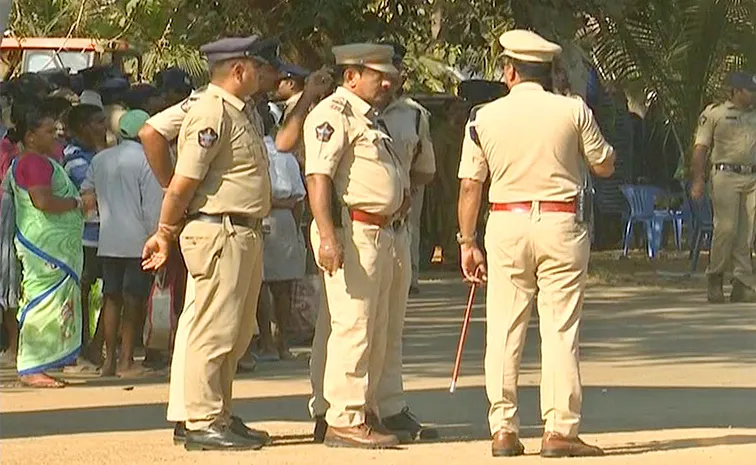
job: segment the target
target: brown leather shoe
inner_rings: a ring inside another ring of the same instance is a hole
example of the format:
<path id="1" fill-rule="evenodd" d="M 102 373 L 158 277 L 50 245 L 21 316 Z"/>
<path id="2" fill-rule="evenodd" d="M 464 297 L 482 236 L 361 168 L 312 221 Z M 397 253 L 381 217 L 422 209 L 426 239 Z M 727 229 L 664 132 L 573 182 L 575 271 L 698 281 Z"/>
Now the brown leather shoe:
<path id="1" fill-rule="evenodd" d="M 373 449 L 383 449 L 395 447 L 399 445 L 399 441 L 397 437 L 393 435 L 382 434 L 364 424 L 355 427 L 337 428 L 329 425 L 324 441 L 325 445 L 331 447 L 350 448 Z"/>
<path id="2" fill-rule="evenodd" d="M 550 432 L 546 432 L 542 440 L 541 457 L 548 458 L 581 457 L 589 457 L 604 456 L 603 450 L 597 447 L 588 445 L 577 437 L 572 438 L 568 438 L 556 433 Z"/>
<path id="3" fill-rule="evenodd" d="M 524 445 L 519 440 L 517 434 L 502 429 L 492 436 L 492 457 L 514 457 L 523 455 L 525 451 Z"/>
<path id="4" fill-rule="evenodd" d="M 366 425 L 372 429 L 373 431 L 382 435 L 391 436 L 391 435 L 396 436 L 400 443 L 401 444 L 407 444 L 413 442 L 413 440 L 409 433 L 402 431 L 392 431 L 379 419 L 377 415 L 371 412 L 366 412 L 365 421 Z"/>

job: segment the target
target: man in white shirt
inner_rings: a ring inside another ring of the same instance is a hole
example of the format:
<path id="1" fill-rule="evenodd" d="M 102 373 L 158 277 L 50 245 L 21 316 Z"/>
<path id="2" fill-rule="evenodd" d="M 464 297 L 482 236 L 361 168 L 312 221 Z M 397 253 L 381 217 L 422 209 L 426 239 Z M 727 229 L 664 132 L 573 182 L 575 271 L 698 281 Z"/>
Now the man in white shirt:
<path id="1" fill-rule="evenodd" d="M 150 116 L 142 110 L 131 110 L 123 115 L 119 122 L 119 131 L 122 142 L 116 146 L 101 152 L 91 165 L 82 191 L 95 193 L 100 216 L 101 236 L 98 251 L 103 267 L 104 316 L 106 347 L 106 357 L 102 370 L 103 376 L 135 377 L 144 373 L 144 369 L 134 365 L 133 354 L 152 284 L 152 276 L 142 271 L 141 255 L 144 244 L 157 228 L 162 200 L 162 189 L 148 163 L 142 146 L 137 138 L 138 132 Z M 119 321 L 123 317 L 121 351 L 117 351 Z"/>

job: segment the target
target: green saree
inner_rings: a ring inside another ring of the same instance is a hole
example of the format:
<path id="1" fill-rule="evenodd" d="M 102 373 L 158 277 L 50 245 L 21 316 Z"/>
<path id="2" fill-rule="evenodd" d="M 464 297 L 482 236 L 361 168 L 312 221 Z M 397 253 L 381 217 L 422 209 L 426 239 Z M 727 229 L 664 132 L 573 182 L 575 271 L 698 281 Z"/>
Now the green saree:
<path id="1" fill-rule="evenodd" d="M 15 177 L 16 160 L 12 165 L 10 182 L 15 196 L 16 218 L 15 246 L 17 255 L 22 265 L 21 297 L 18 305 L 19 341 L 17 367 L 19 376 L 34 374 L 66 365 L 74 361 L 81 348 L 82 317 L 81 313 L 80 276 L 83 265 L 82 237 L 84 218 L 79 209 L 60 214 L 47 214 L 35 207 L 28 192 L 17 184 Z M 78 192 L 61 165 L 53 160 L 49 160 L 53 167 L 52 191 L 55 196 L 72 198 L 78 196 Z"/>

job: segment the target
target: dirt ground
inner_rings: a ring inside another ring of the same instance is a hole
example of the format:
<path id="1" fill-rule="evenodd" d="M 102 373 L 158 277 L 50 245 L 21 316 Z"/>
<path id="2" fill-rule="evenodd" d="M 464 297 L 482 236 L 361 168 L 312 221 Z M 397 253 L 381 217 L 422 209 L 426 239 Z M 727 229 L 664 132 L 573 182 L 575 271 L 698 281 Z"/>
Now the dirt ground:
<path id="1" fill-rule="evenodd" d="M 275 437 L 274 445 L 258 452 L 228 453 L 189 453 L 171 443 L 171 427 L 164 421 L 167 386 L 166 379 L 152 379 L 130 384 L 115 379 L 73 378 L 74 386 L 58 391 L 36 391 L 13 386 L 13 371 L 1 371 L 0 412 L 0 463 L 9 465 L 82 464 L 271 464 L 331 464 L 352 462 L 386 464 L 496 463 L 506 461 L 525 464 L 542 462 L 537 455 L 542 432 L 538 400 L 538 319 L 533 317 L 523 360 L 520 395 L 523 439 L 529 456 L 516 459 L 491 459 L 486 422 L 487 403 L 483 386 L 484 296 L 479 294 L 457 393 L 449 395 L 448 386 L 467 290 L 455 274 L 430 274 L 422 283 L 422 293 L 411 301 L 405 339 L 405 368 L 409 403 L 420 418 L 440 427 L 441 441 L 382 452 L 337 450 L 311 444 L 312 426 L 305 407 L 309 391 L 306 360 L 264 364 L 254 373 L 235 382 L 235 411 L 254 427 L 267 428 Z M 608 457 L 593 459 L 571 459 L 568 463 L 668 465 L 746 465 L 756 461 L 756 304 L 712 306 L 706 303 L 700 274 L 685 277 L 686 257 L 670 257 L 662 263 L 638 259 L 618 261 L 614 253 L 596 257 L 585 308 L 581 338 L 582 377 L 584 386 L 583 438 L 606 449 Z"/>

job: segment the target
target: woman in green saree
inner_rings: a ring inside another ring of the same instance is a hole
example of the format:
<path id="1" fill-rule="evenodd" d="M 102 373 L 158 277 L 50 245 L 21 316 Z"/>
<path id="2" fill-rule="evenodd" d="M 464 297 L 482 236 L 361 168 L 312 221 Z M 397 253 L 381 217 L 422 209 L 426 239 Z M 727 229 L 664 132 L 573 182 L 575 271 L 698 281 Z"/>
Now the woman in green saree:
<path id="1" fill-rule="evenodd" d="M 34 107 L 13 112 L 17 115 L 13 137 L 23 143 L 23 152 L 12 163 L 7 180 L 14 198 L 16 222 L 15 241 L 16 252 L 22 266 L 21 298 L 18 305 L 19 343 L 17 366 L 19 378 L 23 384 L 33 387 L 48 388 L 64 387 L 65 383 L 46 374 L 48 370 L 64 366 L 73 362 L 81 349 L 81 318 L 80 277 L 83 265 L 82 238 L 84 219 L 79 193 L 60 164 L 45 154 L 52 154 L 56 134 L 55 121 Z"/>

